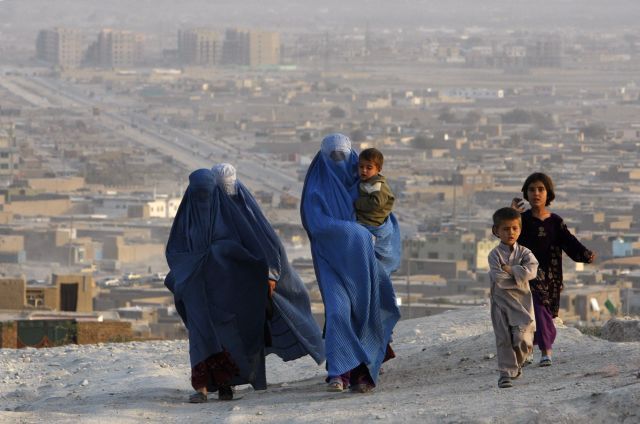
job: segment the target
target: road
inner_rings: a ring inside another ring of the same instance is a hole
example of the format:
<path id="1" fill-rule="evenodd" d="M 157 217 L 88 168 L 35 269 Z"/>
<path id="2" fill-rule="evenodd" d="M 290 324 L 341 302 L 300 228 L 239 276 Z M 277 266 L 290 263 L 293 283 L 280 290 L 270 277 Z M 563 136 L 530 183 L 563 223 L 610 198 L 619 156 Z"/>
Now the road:
<path id="1" fill-rule="evenodd" d="M 101 99 L 89 98 L 79 87 L 67 82 L 51 78 L 28 76 L 1 77 L 0 84 L 7 90 L 37 107 L 58 107 L 85 110 L 88 117 L 93 108 L 100 109 L 99 122 L 103 127 L 125 136 L 136 143 L 169 156 L 188 169 L 208 168 L 218 162 L 230 162 L 237 168 L 239 179 L 254 189 L 261 189 L 281 194 L 285 192 L 299 199 L 303 185 L 298 181 L 296 176 L 282 171 L 278 165 L 270 155 L 245 151 L 235 146 L 232 140 L 218 138 L 209 140 L 152 119 L 139 112 L 122 112 L 120 107 L 114 106 L 118 100 L 115 95 Z"/>

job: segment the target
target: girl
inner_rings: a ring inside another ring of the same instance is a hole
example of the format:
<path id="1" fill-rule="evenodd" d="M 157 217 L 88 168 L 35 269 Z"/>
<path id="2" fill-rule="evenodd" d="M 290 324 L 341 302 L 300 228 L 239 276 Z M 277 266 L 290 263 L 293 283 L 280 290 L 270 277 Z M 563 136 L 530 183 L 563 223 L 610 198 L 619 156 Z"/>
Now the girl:
<path id="1" fill-rule="evenodd" d="M 535 279 L 530 281 L 530 286 L 533 296 L 536 327 L 534 343 L 538 345 L 541 351 L 542 357 L 539 366 L 550 366 L 552 362 L 552 346 L 556 336 L 556 330 L 553 319 L 558 316 L 560 293 L 563 287 L 562 262 L 562 254 L 563 250 L 574 262 L 591 263 L 595 260 L 595 253 L 583 246 L 569 230 L 561 217 L 549 211 L 547 207 L 555 199 L 554 186 L 550 177 L 543 173 L 533 173 L 525 181 L 522 188 L 523 197 L 531 206 L 530 210 L 524 211 L 524 201 L 518 197 L 513 199 L 511 206 L 522 213 L 522 230 L 518 243 L 530 249 L 539 262 L 538 274 Z"/>

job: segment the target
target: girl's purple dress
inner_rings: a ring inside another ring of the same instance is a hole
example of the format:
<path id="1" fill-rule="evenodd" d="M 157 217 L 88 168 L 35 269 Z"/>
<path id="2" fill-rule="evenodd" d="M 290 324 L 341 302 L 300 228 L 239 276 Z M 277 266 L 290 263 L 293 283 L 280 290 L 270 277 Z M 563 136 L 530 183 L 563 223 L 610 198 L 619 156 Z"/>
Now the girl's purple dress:
<path id="1" fill-rule="evenodd" d="M 563 288 L 562 255 L 563 250 L 574 262 L 588 263 L 592 254 L 569 230 L 561 217 L 553 213 L 543 221 L 533 216 L 531 210 L 527 210 L 522 215 L 522 232 L 517 242 L 530 249 L 539 262 L 538 273 L 536 279 L 530 281 L 530 286 L 533 296 L 536 321 L 536 329 L 534 344 L 538 344 L 541 350 L 551 349 L 556 333 L 553 318 L 558 316 L 560 294 Z"/>

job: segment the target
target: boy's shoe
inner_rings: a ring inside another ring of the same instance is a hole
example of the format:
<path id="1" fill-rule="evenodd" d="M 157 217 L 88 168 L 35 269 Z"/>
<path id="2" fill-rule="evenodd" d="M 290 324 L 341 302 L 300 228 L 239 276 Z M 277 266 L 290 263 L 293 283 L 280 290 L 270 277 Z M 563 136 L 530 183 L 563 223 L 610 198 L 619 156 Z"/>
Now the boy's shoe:
<path id="1" fill-rule="evenodd" d="M 539 363 L 539 366 L 542 367 L 547 367 L 552 365 L 552 361 L 550 356 L 544 355 L 541 359 Z"/>
<path id="2" fill-rule="evenodd" d="M 522 366 L 524 367 L 532 364 L 534 360 L 534 358 L 533 353 L 531 354 L 525 358 L 525 359 Z"/>
<path id="3" fill-rule="evenodd" d="M 498 387 L 501 388 L 509 388 L 513 387 L 512 380 L 510 377 L 506 376 L 501 376 L 499 379 L 498 383 Z"/>
<path id="4" fill-rule="evenodd" d="M 327 391 L 330 392 L 340 392 L 344 391 L 345 388 L 342 379 L 339 377 L 334 377 L 336 378 L 331 378 L 328 384 Z"/>

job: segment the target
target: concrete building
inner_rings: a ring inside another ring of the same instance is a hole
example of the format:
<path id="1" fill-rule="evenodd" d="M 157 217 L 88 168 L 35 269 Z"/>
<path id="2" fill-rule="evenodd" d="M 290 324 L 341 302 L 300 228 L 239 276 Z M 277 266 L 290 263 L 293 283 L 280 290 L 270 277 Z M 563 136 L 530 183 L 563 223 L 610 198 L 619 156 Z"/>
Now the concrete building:
<path id="1" fill-rule="evenodd" d="M 26 216 L 56 216 L 68 213 L 72 207 L 69 195 L 64 195 L 52 193 L 28 193 L 19 191 L 15 193 L 7 189 L 4 193 L 0 193 L 0 197 L 4 197 L 3 211 Z"/>
<path id="2" fill-rule="evenodd" d="M 278 32 L 255 31 L 251 31 L 249 35 L 250 49 L 250 61 L 249 66 L 254 67 L 264 65 L 276 65 L 280 63 L 280 36 Z"/>
<path id="3" fill-rule="evenodd" d="M 621 305 L 620 298 L 620 288 L 616 286 L 587 286 L 583 287 L 566 287 L 560 298 L 560 309 L 559 314 L 560 318 L 566 321 L 578 320 L 590 322 L 607 320 L 616 315 L 609 308 L 619 309 Z"/>
<path id="4" fill-rule="evenodd" d="M 162 257 L 164 254 L 164 243 L 156 243 L 145 241 L 136 242 L 130 241 L 126 241 L 123 236 L 106 237 L 103 244 L 103 259 L 117 261 L 120 263 L 141 263 L 155 257 Z"/>
<path id="5" fill-rule="evenodd" d="M 8 129 L 0 128 L 0 183 L 10 183 L 18 169 L 20 156 L 16 145 L 16 141 L 13 135 L 13 129 L 12 127 Z"/>
<path id="6" fill-rule="evenodd" d="M 475 269 L 478 271 L 488 271 L 489 267 L 488 256 L 492 249 L 496 247 L 500 242 L 498 238 L 484 238 L 486 239 L 479 240 L 476 244 L 476 252 Z"/>
<path id="7" fill-rule="evenodd" d="M 129 68 L 138 64 L 142 61 L 143 47 L 143 35 L 128 31 L 108 29 L 103 29 L 98 35 L 97 39 L 89 48 L 87 54 L 88 62 L 101 67 L 110 68 Z"/>
<path id="8" fill-rule="evenodd" d="M 181 200 L 180 198 L 166 197 L 159 196 L 154 199 L 150 197 L 146 199 L 136 196 L 98 196 L 94 197 L 92 203 L 93 209 L 93 213 L 106 215 L 110 219 L 127 218 L 174 218 L 176 214 Z"/>
<path id="9" fill-rule="evenodd" d="M 3 294 L 0 298 L 0 309 L 14 310 L 31 309 L 43 309 L 74 312 L 93 312 L 93 296 L 95 284 L 91 275 L 62 275 L 52 274 L 52 285 L 26 284 L 23 277 L 17 278 L 0 278 L 0 290 Z"/>
<path id="10" fill-rule="evenodd" d="M 215 31 L 201 28 L 197 29 L 183 30 L 178 31 L 178 52 L 181 63 L 186 65 L 209 66 L 215 65 L 219 62 L 220 50 L 220 44 L 218 35 Z"/>
<path id="11" fill-rule="evenodd" d="M 0 262 L 15 263 L 21 263 L 26 260 L 26 256 L 24 238 L 22 235 L 0 234 Z"/>
<path id="12" fill-rule="evenodd" d="M 0 309 L 7 309 L 11 310 L 16 309 L 21 309 L 26 303 L 26 290 L 25 292 L 26 284 L 24 278 L 0 278 L 0 293 L 3 293 L 0 297 Z"/>
<path id="13" fill-rule="evenodd" d="M 247 30 L 233 29 L 227 29 L 225 32 L 225 37 L 223 45 L 222 58 L 222 63 L 228 65 L 249 65 L 249 34 Z"/>
<path id="14" fill-rule="evenodd" d="M 41 30 L 38 34 L 36 41 L 36 57 L 40 60 L 64 68 L 73 68 L 79 66 L 81 62 L 83 53 L 83 42 L 81 33 L 78 30 L 66 28 L 55 28 L 51 29 Z"/>
<path id="15" fill-rule="evenodd" d="M 253 30 L 251 31 L 236 29 L 227 29 L 225 33 L 225 38 L 223 46 L 222 61 L 224 64 L 249 66 L 254 67 L 265 65 L 276 65 L 280 63 L 280 36 L 278 32 L 258 31 Z"/>
<path id="16" fill-rule="evenodd" d="M 460 260 L 466 261 L 470 266 L 475 264 L 476 254 L 476 239 L 475 234 L 455 231 L 435 234 L 426 234 L 404 240 L 403 245 L 404 256 L 408 258 L 415 259 L 449 260 L 449 261 Z"/>

